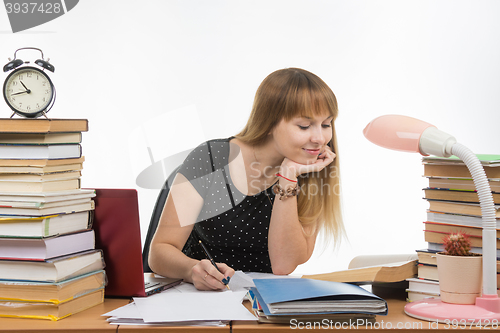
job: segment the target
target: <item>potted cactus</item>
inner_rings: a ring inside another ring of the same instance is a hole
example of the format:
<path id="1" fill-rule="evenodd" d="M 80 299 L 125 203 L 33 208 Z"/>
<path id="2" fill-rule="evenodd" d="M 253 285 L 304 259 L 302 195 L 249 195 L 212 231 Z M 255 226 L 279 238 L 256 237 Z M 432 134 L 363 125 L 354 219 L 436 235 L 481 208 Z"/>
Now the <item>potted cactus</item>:
<path id="1" fill-rule="evenodd" d="M 482 280 L 482 256 L 471 252 L 471 245 L 470 236 L 461 232 L 446 235 L 443 240 L 445 251 L 437 254 L 437 261 L 441 300 L 446 303 L 467 304 L 475 304 L 476 297 L 481 296 Z"/>

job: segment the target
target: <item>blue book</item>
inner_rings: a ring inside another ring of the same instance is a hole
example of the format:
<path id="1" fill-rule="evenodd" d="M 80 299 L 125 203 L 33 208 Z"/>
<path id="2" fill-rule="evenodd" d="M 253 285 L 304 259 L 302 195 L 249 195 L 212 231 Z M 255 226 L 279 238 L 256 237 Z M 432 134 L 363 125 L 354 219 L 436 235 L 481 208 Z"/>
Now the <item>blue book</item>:
<path id="1" fill-rule="evenodd" d="M 251 289 L 260 305 L 265 315 L 273 315 L 338 314 L 342 313 L 387 315 L 388 310 L 386 301 L 358 286 L 345 283 L 307 279 L 277 278 L 279 279 L 255 279 L 254 283 L 256 287 Z"/>

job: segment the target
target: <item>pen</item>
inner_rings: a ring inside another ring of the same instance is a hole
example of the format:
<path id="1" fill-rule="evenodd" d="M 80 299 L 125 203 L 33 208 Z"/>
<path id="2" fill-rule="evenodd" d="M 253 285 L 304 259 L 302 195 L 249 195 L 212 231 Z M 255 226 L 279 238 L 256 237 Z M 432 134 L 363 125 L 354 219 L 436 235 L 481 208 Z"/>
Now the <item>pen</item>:
<path id="1" fill-rule="evenodd" d="M 199 244 L 200 244 L 206 256 L 210 261 L 215 268 L 220 272 L 220 271 L 211 255 L 210 254 L 207 249 L 204 245 L 201 240 L 199 240 Z M 224 283 L 227 289 L 230 290 L 229 285 L 228 287 L 227 283 Z M 228 279 L 229 281 L 229 276 Z"/>

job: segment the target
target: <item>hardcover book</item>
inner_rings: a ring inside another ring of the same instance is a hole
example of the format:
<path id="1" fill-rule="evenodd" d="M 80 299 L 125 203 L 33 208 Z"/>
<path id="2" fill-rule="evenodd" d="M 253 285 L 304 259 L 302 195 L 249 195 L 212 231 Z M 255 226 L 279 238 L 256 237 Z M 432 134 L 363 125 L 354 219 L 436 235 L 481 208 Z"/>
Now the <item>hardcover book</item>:
<path id="1" fill-rule="evenodd" d="M 75 144 L 31 145 L 5 144 L 0 144 L 0 159 L 73 159 L 80 158 L 82 153 L 81 146 L 80 144 Z"/>
<path id="2" fill-rule="evenodd" d="M 53 236 L 86 230 L 92 228 L 93 215 L 93 211 L 85 211 L 68 214 L 63 214 L 39 217 L 27 216 L 18 216 L 0 217 L 0 237 L 9 237 L 40 238 Z"/>
<path id="3" fill-rule="evenodd" d="M 93 250 L 91 251 L 83 252 L 41 261 L 15 260 L 0 260 L 0 279 L 5 280 L 43 281 L 56 282 L 94 271 L 101 270 L 105 267 L 102 252 L 99 250 Z"/>
<path id="4" fill-rule="evenodd" d="M 95 238 L 93 229 L 88 231 L 46 238 L 0 238 L 0 259 L 25 260 L 45 260 L 75 253 L 95 249 Z"/>
<path id="5" fill-rule="evenodd" d="M 106 275 L 104 270 L 100 270 L 58 282 L 17 281 L 9 280 L 0 280 L 0 300 L 5 301 L 10 300 L 15 301 L 44 302 L 57 304 L 63 302 L 65 302 L 78 297 L 104 288 L 106 283 Z"/>
<path id="6" fill-rule="evenodd" d="M 84 132 L 88 131 L 88 119 L 58 119 L 54 118 L 48 119 L 36 118 L 38 119 L 12 118 L 2 118 L 0 121 L 0 132 L 9 133 L 43 133 L 66 132 Z"/>
<path id="7" fill-rule="evenodd" d="M 52 302 L 24 302 L 0 301 L 0 317 L 28 318 L 35 319 L 46 319 L 56 321 L 82 311 L 99 304 L 104 301 L 104 289 L 101 289 L 72 299 L 68 301 L 56 304 Z"/>

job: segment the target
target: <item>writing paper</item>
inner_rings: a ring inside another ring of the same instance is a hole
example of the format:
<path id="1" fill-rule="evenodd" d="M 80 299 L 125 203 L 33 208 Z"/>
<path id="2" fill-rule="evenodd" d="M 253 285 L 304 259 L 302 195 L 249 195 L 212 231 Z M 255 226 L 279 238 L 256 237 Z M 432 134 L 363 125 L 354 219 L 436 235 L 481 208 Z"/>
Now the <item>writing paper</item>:
<path id="1" fill-rule="evenodd" d="M 213 292 L 173 293 L 165 292 L 145 298 L 134 298 L 134 301 L 145 323 L 182 321 L 205 320 L 256 320 L 255 316 L 252 314 L 242 305 L 241 301 L 245 295 L 247 291 L 237 292 L 226 291 L 224 292 Z"/>

